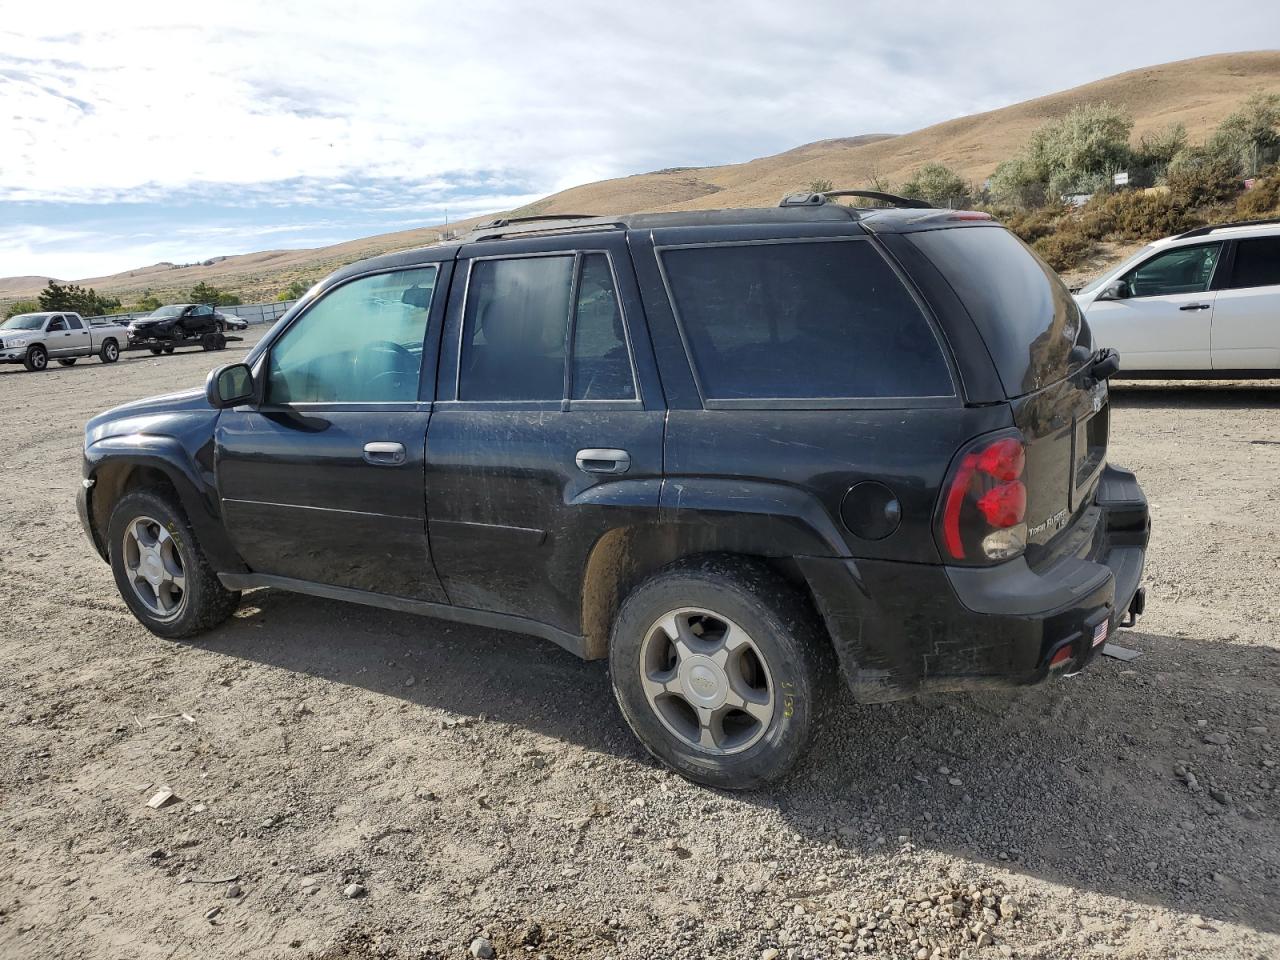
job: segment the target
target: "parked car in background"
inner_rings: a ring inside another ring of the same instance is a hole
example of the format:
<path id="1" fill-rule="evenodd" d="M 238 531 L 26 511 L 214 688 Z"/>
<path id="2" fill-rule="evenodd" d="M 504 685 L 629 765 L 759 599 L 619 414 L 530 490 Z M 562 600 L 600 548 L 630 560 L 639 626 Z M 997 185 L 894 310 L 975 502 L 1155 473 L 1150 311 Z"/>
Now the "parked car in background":
<path id="1" fill-rule="evenodd" d="M 234 314 L 223 313 L 219 312 L 218 315 L 223 322 L 223 329 L 229 330 L 242 331 L 247 329 L 249 325 L 248 321 Z"/>
<path id="2" fill-rule="evenodd" d="M 800 756 L 843 679 L 860 702 L 885 702 L 927 691 L 1029 683 L 1083 670 L 1113 631 L 1141 614 L 1149 508 L 1134 475 L 1107 464 L 1111 353 L 1095 349 L 1088 326 L 1058 276 L 987 214 L 925 209 L 856 210 L 814 194 L 786 198 L 780 208 L 493 222 L 464 240 L 351 264 L 328 278 L 240 362 L 215 369 L 202 389 L 127 404 L 87 424 L 80 517 L 132 613 L 156 635 L 185 638 L 214 628 L 233 613 L 244 589 L 267 586 L 538 635 L 586 658 L 608 658 L 616 702 L 637 736 L 657 758 L 691 779 L 725 788 L 749 788 L 783 775 Z"/>
<path id="3" fill-rule="evenodd" d="M 114 363 L 129 340 L 128 328 L 105 320 L 88 322 L 77 313 L 61 311 L 18 314 L 0 324 L 0 363 L 23 363 L 28 371 L 43 371 L 51 359 L 64 366 L 74 365 L 79 358 L 96 355 L 104 363 Z"/>
<path id="4" fill-rule="evenodd" d="M 1106 272 L 1075 294 L 1075 299 L 1085 313 L 1098 343 L 1119 350 L 1122 376 L 1149 378 L 1280 378 L 1280 219 L 1202 227 L 1149 244 L 1122 264 Z"/>
<path id="5" fill-rule="evenodd" d="M 175 304 L 162 306 L 147 316 L 133 320 L 128 326 L 131 346 L 148 348 L 152 354 L 172 353 L 177 346 L 199 344 L 208 349 L 220 349 L 226 342 L 220 338 L 227 327 L 226 318 L 208 304 Z"/>

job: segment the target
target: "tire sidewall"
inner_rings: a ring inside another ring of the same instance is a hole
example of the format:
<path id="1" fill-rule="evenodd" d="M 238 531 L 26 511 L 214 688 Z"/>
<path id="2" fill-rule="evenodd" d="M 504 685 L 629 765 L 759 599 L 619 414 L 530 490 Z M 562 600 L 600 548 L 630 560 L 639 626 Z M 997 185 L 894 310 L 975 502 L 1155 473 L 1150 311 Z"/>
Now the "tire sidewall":
<path id="1" fill-rule="evenodd" d="M 640 586 L 624 603 L 615 621 L 610 648 L 610 676 L 614 692 L 625 719 L 649 752 L 656 758 L 692 780 L 724 789 L 749 789 L 781 777 L 795 764 L 809 743 L 815 716 L 813 658 L 805 645 L 816 641 L 809 629 L 784 602 L 779 610 L 758 599 L 759 594 L 779 593 L 767 584 L 752 584 L 749 578 L 706 569 L 686 568 L 663 573 Z M 657 717 L 645 696 L 640 681 L 641 648 L 647 632 L 661 616 L 681 607 L 700 607 L 730 619 L 749 634 L 764 658 L 774 689 L 777 706 L 767 731 L 755 744 L 741 752 L 719 756 L 704 754 L 682 743 Z M 753 587 L 764 586 L 757 594 Z"/>
<path id="2" fill-rule="evenodd" d="M 100 359 L 105 363 L 112 363 L 117 361 L 119 357 L 119 347 L 114 339 L 110 339 L 103 343 L 100 353 Z"/>
<path id="3" fill-rule="evenodd" d="M 137 619 L 150 631 L 163 637 L 177 637 L 189 634 L 199 614 L 203 600 L 200 578 L 197 573 L 201 559 L 196 552 L 195 541 L 183 517 L 164 498 L 145 491 L 135 491 L 122 498 L 112 512 L 108 528 L 108 553 L 113 576 L 122 599 Z M 172 538 L 181 559 L 186 577 L 185 602 L 181 615 L 166 621 L 156 618 L 135 595 L 123 563 L 123 537 L 128 526 L 135 518 L 145 515 L 161 522 Z"/>
<path id="4" fill-rule="evenodd" d="M 42 371 L 47 369 L 48 363 L 48 354 L 44 347 L 37 345 L 30 348 L 28 351 L 26 363 L 27 369 L 33 371 Z"/>

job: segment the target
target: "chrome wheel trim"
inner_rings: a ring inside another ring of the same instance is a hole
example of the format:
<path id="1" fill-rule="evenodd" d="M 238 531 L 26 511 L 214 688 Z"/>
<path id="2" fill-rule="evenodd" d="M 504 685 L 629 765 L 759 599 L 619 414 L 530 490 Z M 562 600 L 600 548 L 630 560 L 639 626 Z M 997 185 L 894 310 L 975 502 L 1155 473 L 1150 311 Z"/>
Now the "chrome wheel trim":
<path id="1" fill-rule="evenodd" d="M 48 360 L 48 354 L 41 350 L 36 350 L 31 352 L 31 360 L 32 366 L 36 369 L 43 369 L 47 366 Z"/>
<path id="2" fill-rule="evenodd" d="M 763 737 L 774 719 L 777 701 L 776 690 L 767 663 L 757 644 L 741 626 L 713 611 L 696 607 L 685 607 L 668 612 L 653 623 L 642 640 L 638 666 L 642 688 L 651 710 L 666 729 L 688 747 L 709 755 L 722 756 L 747 750 Z"/>
<path id="3" fill-rule="evenodd" d="M 118 359 L 119 349 L 117 345 L 113 342 L 109 342 L 104 348 L 106 357 L 113 361 Z"/>
<path id="4" fill-rule="evenodd" d="M 187 592 L 185 582 L 185 569 L 175 540 L 162 523 L 148 516 L 139 516 L 130 522 L 125 531 L 123 542 L 123 561 L 129 584 L 135 596 L 153 617 L 163 621 L 173 620 L 182 614 L 187 604 Z"/>

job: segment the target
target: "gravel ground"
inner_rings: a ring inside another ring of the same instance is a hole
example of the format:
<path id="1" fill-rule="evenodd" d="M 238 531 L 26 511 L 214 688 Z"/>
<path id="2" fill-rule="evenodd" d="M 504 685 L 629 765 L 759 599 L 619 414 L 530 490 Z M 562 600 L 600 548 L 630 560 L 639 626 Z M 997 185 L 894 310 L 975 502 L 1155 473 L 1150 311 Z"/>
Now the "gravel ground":
<path id="1" fill-rule="evenodd" d="M 792 781 L 770 791 L 730 796 L 691 785 L 656 767 L 628 734 L 610 698 L 605 671 L 535 639 L 267 591 L 250 593 L 234 621 L 199 643 L 171 644 L 145 633 L 119 602 L 107 567 L 92 554 L 75 519 L 82 423 L 98 409 L 199 382 L 214 359 L 198 352 L 31 373 L 0 367 L 0 653 L 4 746 L 0 757 L 0 957 L 24 957 L 629 957 L 1244 957 L 1280 957 L 1280 690 L 1276 600 L 1280 584 L 1280 384 L 1121 385 L 1114 393 L 1112 460 L 1137 470 L 1154 507 L 1147 617 L 1118 640 L 1144 654 L 1129 664 L 1107 658 L 1074 679 L 998 695 L 949 695 L 841 712 Z M 146 801 L 167 786 L 179 799 L 157 810 Z"/>

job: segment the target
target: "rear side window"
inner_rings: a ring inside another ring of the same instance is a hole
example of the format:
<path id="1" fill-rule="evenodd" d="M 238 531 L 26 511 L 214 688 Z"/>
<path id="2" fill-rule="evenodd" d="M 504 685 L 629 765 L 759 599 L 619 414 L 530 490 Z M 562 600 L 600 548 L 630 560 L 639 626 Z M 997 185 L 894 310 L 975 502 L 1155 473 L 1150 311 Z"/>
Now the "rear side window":
<path id="1" fill-rule="evenodd" d="M 901 280 L 869 240 L 777 242 L 665 249 L 660 256 L 704 400 L 910 398 L 953 396 L 954 388 L 942 350 L 930 324 Z"/>
<path id="2" fill-rule="evenodd" d="M 1280 285 L 1280 236 L 1246 239 L 1237 242 L 1234 263 L 1229 287 L 1240 288 Z"/>
<path id="3" fill-rule="evenodd" d="M 77 330 L 83 329 L 83 325 L 81 320 L 79 317 L 71 316 L 66 318 L 70 328 L 70 329 Z"/>
<path id="4" fill-rule="evenodd" d="M 983 338 L 1008 396 L 1016 398 L 1063 379 L 1070 371 L 1070 353 L 1077 344 L 1092 349 L 1089 331 L 1074 300 L 1055 272 L 1006 229 L 986 226 L 931 230 L 909 234 L 910 239 L 934 264 L 954 289 Z"/>

